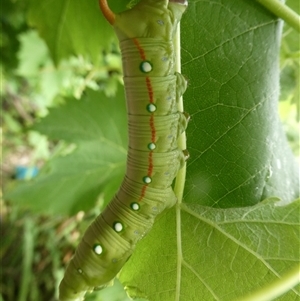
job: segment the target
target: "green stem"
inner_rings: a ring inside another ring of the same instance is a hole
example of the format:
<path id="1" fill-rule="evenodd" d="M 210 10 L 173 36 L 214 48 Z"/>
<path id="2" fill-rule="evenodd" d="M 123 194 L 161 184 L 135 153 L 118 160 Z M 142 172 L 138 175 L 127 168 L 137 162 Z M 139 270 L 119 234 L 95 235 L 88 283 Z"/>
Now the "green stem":
<path id="1" fill-rule="evenodd" d="M 250 295 L 249 296 L 245 296 L 237 301 L 258 301 L 273 300 L 277 300 L 278 297 L 292 290 L 294 286 L 296 286 L 300 281 L 300 266 L 296 264 L 296 266 L 292 268 L 289 272 L 282 276 L 282 278 L 277 280 L 265 287 L 256 292 L 254 292 Z"/>
<path id="2" fill-rule="evenodd" d="M 18 297 L 18 301 L 24 301 L 29 299 L 28 294 L 29 296 L 30 288 L 31 290 L 30 285 L 32 278 L 32 267 L 34 252 L 34 239 L 35 241 L 34 234 L 34 223 L 32 219 L 29 218 L 24 220 L 24 230 L 23 253 L 22 268 L 21 277 L 21 281 L 19 293 Z"/>
<path id="3" fill-rule="evenodd" d="M 292 27 L 299 32 L 300 32 L 300 16 L 294 11 L 283 3 L 278 0 L 256 0 L 268 9 L 274 14 L 285 21 L 287 23 Z"/>
<path id="4" fill-rule="evenodd" d="M 176 177 L 174 191 L 177 197 L 178 201 L 178 203 L 181 203 L 183 195 L 184 185 L 185 187 L 186 167 L 186 163 L 183 168 L 180 169 Z M 181 48 L 180 39 L 180 23 L 178 24 L 177 33 L 175 39 L 175 47 L 176 58 L 175 67 L 176 71 L 180 73 L 181 71 L 181 57 L 180 52 Z M 183 150 L 187 149 L 186 148 L 186 135 L 184 131 L 181 136 L 178 139 L 178 146 Z M 181 97 L 178 105 L 178 109 L 181 113 L 182 112 L 184 111 L 183 104 L 183 98 Z"/>
<path id="5" fill-rule="evenodd" d="M 182 270 L 181 272 L 182 262 L 182 250 L 181 227 L 181 210 L 180 205 L 182 202 L 185 183 L 186 173 L 186 162 L 183 167 L 179 171 L 176 177 L 174 189 L 175 195 L 177 196 L 176 213 L 176 230 L 177 236 L 176 234 L 177 240 L 177 273 L 176 271 L 177 276 L 175 296 L 175 301 L 179 301 L 180 296 L 181 278 Z M 181 57 L 180 52 L 181 48 L 180 37 L 180 23 L 178 24 L 177 33 L 175 39 L 175 49 L 176 57 L 175 68 L 177 72 L 181 73 Z M 178 147 L 182 149 L 186 149 L 186 135 L 184 131 L 178 139 Z M 184 111 L 183 104 L 183 99 L 181 96 L 178 106 L 178 111 L 183 112 Z"/>

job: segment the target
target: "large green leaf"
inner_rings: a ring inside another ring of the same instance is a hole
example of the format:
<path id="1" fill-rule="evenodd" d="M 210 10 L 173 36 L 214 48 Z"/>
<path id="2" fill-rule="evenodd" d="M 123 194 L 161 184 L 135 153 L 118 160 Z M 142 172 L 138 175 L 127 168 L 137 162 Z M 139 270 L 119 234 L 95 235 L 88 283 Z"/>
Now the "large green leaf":
<path id="1" fill-rule="evenodd" d="M 299 220 L 300 200 L 284 207 L 276 206 L 275 201 L 271 199 L 254 206 L 236 209 L 220 209 L 202 206 L 197 204 L 183 204 L 175 209 L 170 211 L 154 225 L 153 231 L 139 244 L 135 253 L 122 271 L 121 279 L 131 296 L 143 296 L 155 301 L 169 300 L 174 301 L 214 300 L 231 301 L 262 288 L 279 279 L 293 267 L 299 267 Z M 275 299 L 284 301 L 295 300 L 300 297 L 300 286 L 297 286 L 281 299 Z M 266 287 L 264 299 L 253 299 L 253 301 L 262 300 L 272 300 L 267 297 L 271 293 Z"/>
<path id="2" fill-rule="evenodd" d="M 298 185 L 299 181 L 296 163 L 288 146 L 278 116 L 279 76 L 279 50 L 281 23 L 254 1 L 233 1 L 194 3 L 189 5 L 188 16 L 182 20 L 182 50 L 183 72 L 189 79 L 190 86 L 185 95 L 185 110 L 191 114 L 192 120 L 187 130 L 188 143 L 191 159 L 188 163 L 188 170 L 184 201 L 193 203 L 197 200 L 204 205 L 227 207 L 245 206 L 254 204 L 271 195 L 277 196 L 288 202 L 299 195 Z M 190 37 L 194 25 L 200 28 Z"/>
<path id="3" fill-rule="evenodd" d="M 299 203 L 294 203 L 286 207 L 276 207 L 272 202 L 242 209 L 229 209 L 230 207 L 249 206 L 257 204 L 269 196 L 276 196 L 282 199 L 282 203 L 288 204 L 299 195 L 299 178 L 298 167 L 289 148 L 278 117 L 279 75 L 279 48 L 281 25 L 277 19 L 261 6 L 250 1 L 190 1 L 189 8 L 181 24 L 182 42 L 182 69 L 189 81 L 189 87 L 184 96 L 185 110 L 191 114 L 192 119 L 187 130 L 188 148 L 191 158 L 188 162 L 186 183 L 183 203 L 161 218 L 149 235 L 141 242 L 121 274 L 121 280 L 133 296 L 144 296 L 152 300 L 188 300 L 234 300 L 261 288 L 282 277 L 299 262 Z M 286 294 L 277 300 L 296 300 L 300 296 L 299 287 Z M 264 300 L 269 300 L 272 288 L 266 288 Z M 229 208 L 225 209 L 210 209 L 203 206 Z M 286 222 L 288 212 L 292 213 L 290 222 Z M 209 213 L 209 220 L 201 214 Z"/>

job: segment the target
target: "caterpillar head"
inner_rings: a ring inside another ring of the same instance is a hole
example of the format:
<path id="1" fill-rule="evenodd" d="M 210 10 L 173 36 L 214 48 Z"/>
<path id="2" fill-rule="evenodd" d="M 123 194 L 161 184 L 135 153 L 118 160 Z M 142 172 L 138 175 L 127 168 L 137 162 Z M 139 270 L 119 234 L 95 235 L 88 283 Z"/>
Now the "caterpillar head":
<path id="1" fill-rule="evenodd" d="M 167 40 L 172 40 L 176 31 L 177 25 L 180 20 L 182 15 L 186 8 L 187 4 L 187 0 L 175 0 L 171 1 L 165 0 L 143 0 L 131 9 L 116 15 L 113 25 L 120 41 L 132 38 L 151 38 Z"/>

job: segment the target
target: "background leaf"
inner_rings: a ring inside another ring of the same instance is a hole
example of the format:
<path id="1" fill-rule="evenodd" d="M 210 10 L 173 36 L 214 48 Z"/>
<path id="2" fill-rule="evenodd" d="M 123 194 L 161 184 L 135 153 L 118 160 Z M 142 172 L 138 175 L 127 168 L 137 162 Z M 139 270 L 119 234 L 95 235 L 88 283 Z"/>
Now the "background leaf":
<path id="1" fill-rule="evenodd" d="M 64 106 L 50 110 L 50 114 L 33 128 L 53 139 L 62 139 L 76 144 L 75 150 L 67 156 L 60 156 L 50 161 L 43 169 L 42 173 L 32 181 L 21 184 L 6 196 L 15 201 L 31 207 L 33 209 L 40 212 L 67 214 L 73 213 L 90 208 L 95 204 L 97 197 L 101 194 L 105 195 L 105 199 L 109 200 L 115 192 L 115 188 L 120 184 L 125 171 L 126 147 L 127 143 L 126 132 L 127 127 L 126 120 L 125 103 L 122 88 L 120 87 L 116 96 L 112 98 L 108 98 L 102 93 L 89 90 L 80 102 L 70 98 Z M 116 127 L 116 120 L 120 126 Z"/>
<path id="2" fill-rule="evenodd" d="M 49 48 L 53 58 L 56 63 L 61 59 L 69 56 L 72 54 L 76 54 L 90 57 L 92 60 L 97 61 L 101 47 L 108 47 L 112 40 L 113 35 L 111 34 L 112 28 L 102 16 L 97 0 L 86 1 L 76 0 L 67 0 L 63 1 L 59 0 L 44 1 L 30 0 L 28 18 L 30 25 L 38 28 L 41 36 L 45 39 Z"/>

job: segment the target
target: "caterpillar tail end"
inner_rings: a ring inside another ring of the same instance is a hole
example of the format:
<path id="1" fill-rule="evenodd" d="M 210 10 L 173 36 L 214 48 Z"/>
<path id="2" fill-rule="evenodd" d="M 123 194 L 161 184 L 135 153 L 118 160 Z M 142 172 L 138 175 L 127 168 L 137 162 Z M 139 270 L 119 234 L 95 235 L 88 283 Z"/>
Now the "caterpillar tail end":
<path id="1" fill-rule="evenodd" d="M 86 282 L 84 277 L 82 277 L 82 273 L 81 269 L 76 268 L 74 261 L 74 257 L 70 262 L 66 270 L 64 277 L 61 282 L 59 286 L 59 301 L 81 301 L 85 300 L 86 293 L 90 293 L 95 290 L 99 290 L 103 289 L 108 286 L 112 286 L 114 282 L 114 277 L 110 277 L 108 281 L 107 281 L 101 285 L 94 285 L 100 282 L 96 279 L 92 279 L 96 281 L 89 280 L 89 283 Z"/>
<path id="2" fill-rule="evenodd" d="M 86 292 L 81 292 L 75 295 L 67 286 L 61 284 L 59 288 L 59 301 L 84 301 L 84 297 Z"/>
<path id="3" fill-rule="evenodd" d="M 84 291 L 78 292 L 74 292 L 74 289 L 67 284 L 62 281 L 59 287 L 59 301 L 84 301 L 86 293 L 90 293 L 93 291 L 98 291 L 103 289 L 109 286 L 112 286 L 114 282 L 114 280 L 112 280 L 106 285 L 105 285 L 93 288 L 95 289 Z"/>
<path id="4" fill-rule="evenodd" d="M 102 12 L 104 16 L 111 25 L 113 25 L 115 22 L 115 15 L 110 9 L 108 5 L 107 0 L 99 0 L 99 5 Z"/>
<path id="5" fill-rule="evenodd" d="M 91 289 L 82 281 L 80 273 L 79 275 L 74 265 L 74 261 L 72 259 L 66 270 L 66 272 L 59 286 L 59 301 L 83 301 L 84 299 L 85 293 Z"/>

